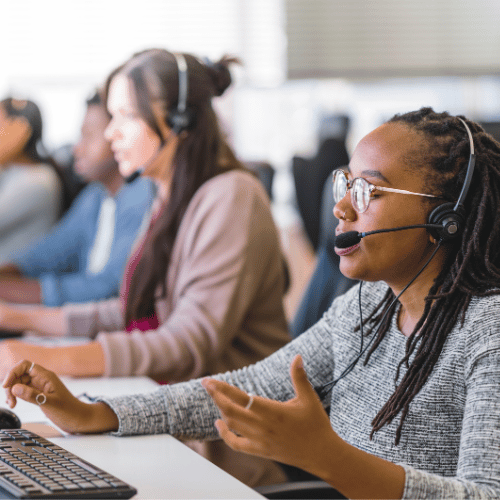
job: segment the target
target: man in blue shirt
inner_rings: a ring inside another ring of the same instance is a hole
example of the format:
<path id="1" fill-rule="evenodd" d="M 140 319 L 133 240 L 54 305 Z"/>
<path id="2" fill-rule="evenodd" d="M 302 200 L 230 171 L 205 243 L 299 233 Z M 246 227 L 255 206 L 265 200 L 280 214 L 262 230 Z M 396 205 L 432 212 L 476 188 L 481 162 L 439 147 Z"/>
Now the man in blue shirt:
<path id="1" fill-rule="evenodd" d="M 109 144 L 104 137 L 104 131 L 110 118 L 98 92 L 87 103 L 87 110 L 83 121 L 80 140 L 74 149 L 75 169 L 89 183 L 79 194 L 65 215 L 48 235 L 29 246 L 11 255 L 9 262 L 0 267 L 0 299 L 20 303 L 42 303 L 48 306 L 59 306 L 67 302 L 86 302 L 117 296 L 127 259 L 134 243 L 142 231 L 148 227 L 151 204 L 155 195 L 155 187 L 149 179 L 139 178 L 129 184 L 124 183 Z"/>

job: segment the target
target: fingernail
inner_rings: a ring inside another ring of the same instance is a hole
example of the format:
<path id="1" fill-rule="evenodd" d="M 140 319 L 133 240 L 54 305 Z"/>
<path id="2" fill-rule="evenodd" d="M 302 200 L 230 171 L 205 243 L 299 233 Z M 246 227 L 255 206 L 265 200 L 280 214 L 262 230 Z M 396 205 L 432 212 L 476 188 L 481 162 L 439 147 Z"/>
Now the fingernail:
<path id="1" fill-rule="evenodd" d="M 214 390 L 214 386 L 213 382 L 209 379 L 203 379 L 201 382 L 202 386 L 209 392 L 213 391 Z"/>
<path id="2" fill-rule="evenodd" d="M 303 360 L 301 356 L 298 359 L 297 363 L 297 367 L 301 369 L 305 368 L 304 367 Z"/>

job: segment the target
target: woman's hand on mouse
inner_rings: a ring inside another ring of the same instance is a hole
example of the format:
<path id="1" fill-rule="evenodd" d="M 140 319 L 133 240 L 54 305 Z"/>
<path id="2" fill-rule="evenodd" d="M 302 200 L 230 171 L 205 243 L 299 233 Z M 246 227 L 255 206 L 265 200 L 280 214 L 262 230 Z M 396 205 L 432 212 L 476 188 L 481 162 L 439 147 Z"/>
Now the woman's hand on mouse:
<path id="1" fill-rule="evenodd" d="M 6 401 L 10 408 L 14 408 L 18 398 L 33 404 L 38 404 L 45 415 L 61 429 L 66 432 L 73 433 L 93 433 L 113 431 L 118 429 L 118 418 L 108 405 L 102 402 L 90 404 L 84 402 L 73 396 L 56 374 L 30 361 L 23 360 L 14 367 L 6 376 L 3 383 L 6 393 Z"/>

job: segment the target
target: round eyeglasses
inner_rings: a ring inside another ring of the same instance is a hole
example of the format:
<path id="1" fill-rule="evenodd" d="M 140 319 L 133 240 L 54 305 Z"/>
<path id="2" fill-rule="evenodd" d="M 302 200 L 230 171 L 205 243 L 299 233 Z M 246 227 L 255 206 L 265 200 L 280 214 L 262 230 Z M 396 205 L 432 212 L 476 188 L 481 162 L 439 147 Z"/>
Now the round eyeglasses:
<path id="1" fill-rule="evenodd" d="M 338 169 L 333 172 L 333 197 L 336 204 L 344 198 L 348 190 L 351 190 L 351 201 L 354 208 L 358 213 L 362 213 L 367 210 L 374 191 L 383 191 L 411 195 L 438 198 L 438 196 L 427 194 L 418 193 L 392 188 L 377 186 L 372 184 L 362 177 L 358 177 L 349 181 L 344 170 Z"/>

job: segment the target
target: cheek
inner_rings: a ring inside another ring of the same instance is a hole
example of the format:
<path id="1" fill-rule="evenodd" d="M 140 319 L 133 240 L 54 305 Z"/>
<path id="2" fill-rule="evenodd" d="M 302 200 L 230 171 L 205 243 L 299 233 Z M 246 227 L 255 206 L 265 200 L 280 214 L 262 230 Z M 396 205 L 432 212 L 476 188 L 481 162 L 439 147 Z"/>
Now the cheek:
<path id="1" fill-rule="evenodd" d="M 93 155 L 96 159 L 103 160 L 109 158 L 112 154 L 110 143 L 103 139 L 101 140 L 95 140 L 93 150 Z"/>
<path id="2" fill-rule="evenodd" d="M 136 148 L 140 150 L 142 146 L 141 141 L 142 137 L 142 133 L 141 127 L 133 123 L 125 123 L 121 129 L 122 133 L 123 141 L 128 148 Z"/>

